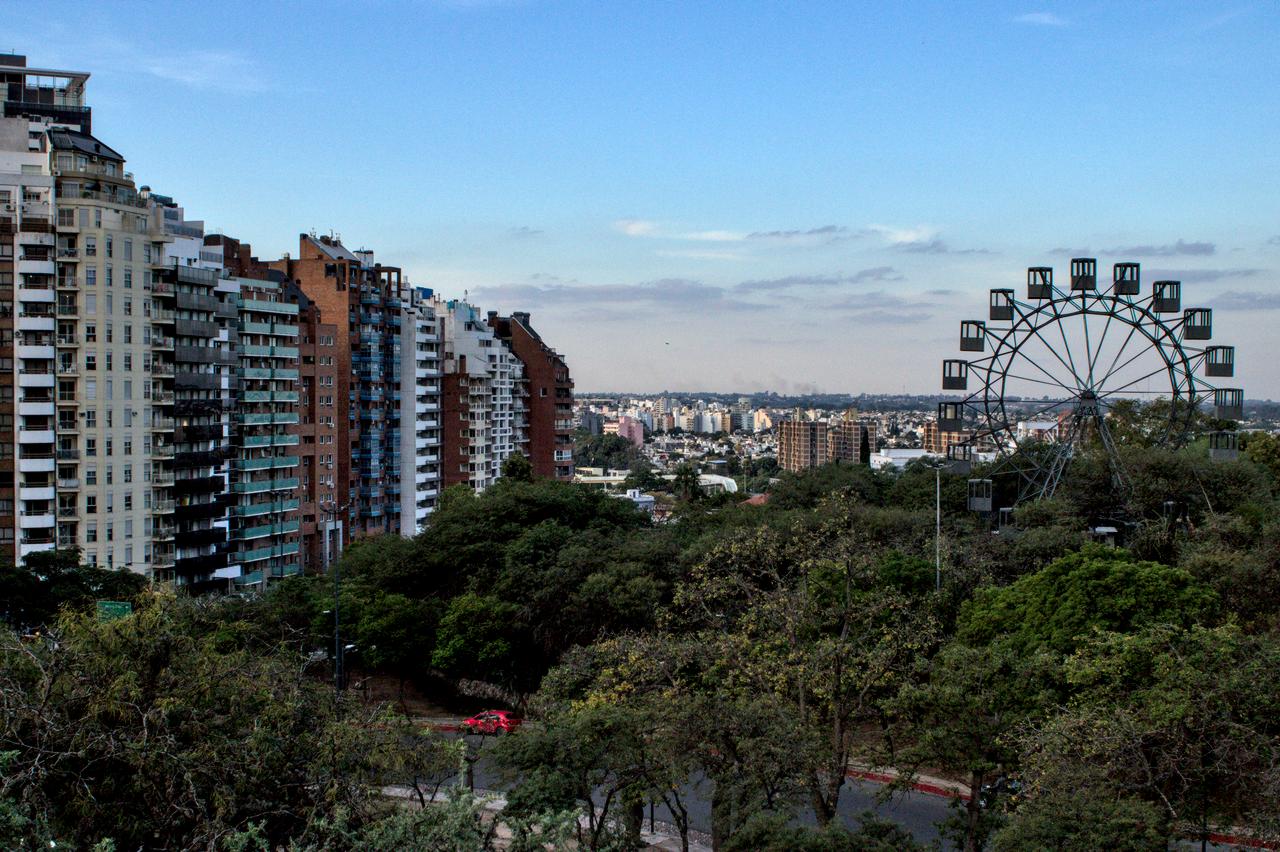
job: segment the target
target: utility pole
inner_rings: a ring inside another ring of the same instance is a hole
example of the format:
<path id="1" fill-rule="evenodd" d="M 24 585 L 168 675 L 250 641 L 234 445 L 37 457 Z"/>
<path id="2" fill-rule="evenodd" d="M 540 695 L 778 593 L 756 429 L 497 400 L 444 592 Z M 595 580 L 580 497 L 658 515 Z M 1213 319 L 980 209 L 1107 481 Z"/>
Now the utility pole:
<path id="1" fill-rule="evenodd" d="M 340 630 L 340 556 L 325 566 L 333 575 L 333 607 L 334 677 L 335 701 L 345 687 L 344 660 L 344 650 Z M 335 525 L 337 516 L 346 511 L 346 505 L 338 505 L 332 501 L 326 501 L 319 504 L 319 508 L 330 520 L 330 530 Z M 328 551 L 328 540 L 329 530 L 326 530 L 326 554 Z"/>
<path id="2" fill-rule="evenodd" d="M 936 592 L 940 594 L 941 582 L 941 550 L 940 546 L 941 524 L 940 475 L 942 465 L 936 465 L 935 470 L 935 492 L 936 514 L 935 537 L 935 573 L 936 577 L 935 588 Z"/>

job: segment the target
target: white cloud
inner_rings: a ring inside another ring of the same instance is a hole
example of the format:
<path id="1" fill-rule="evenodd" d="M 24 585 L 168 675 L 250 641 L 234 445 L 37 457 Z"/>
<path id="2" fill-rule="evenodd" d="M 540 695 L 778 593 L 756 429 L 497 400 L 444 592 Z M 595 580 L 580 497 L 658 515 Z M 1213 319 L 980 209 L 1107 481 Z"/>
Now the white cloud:
<path id="1" fill-rule="evenodd" d="M 617 220 L 613 224 L 614 230 L 631 237 L 655 236 L 658 229 L 657 223 L 647 220 L 626 218 Z"/>
<path id="2" fill-rule="evenodd" d="M 654 253 L 662 257 L 706 260 L 729 261 L 743 260 L 744 256 L 738 253 L 729 251 L 699 250 L 659 250 Z"/>
<path id="3" fill-rule="evenodd" d="M 1064 27 L 1068 25 L 1068 21 L 1051 12 L 1035 12 L 1019 15 L 1012 19 L 1016 23 L 1037 26 Z"/>
<path id="4" fill-rule="evenodd" d="M 937 229 L 924 225 L 920 225 L 913 228 L 897 228 L 883 225 L 873 224 L 868 226 L 866 230 L 881 237 L 893 245 L 926 243 L 935 239 L 938 233 Z"/>
<path id="5" fill-rule="evenodd" d="M 676 238 L 695 241 L 724 242 L 739 242 L 746 239 L 747 235 L 743 233 L 724 230 L 709 230 L 703 231 L 690 232 L 680 235 Z"/>

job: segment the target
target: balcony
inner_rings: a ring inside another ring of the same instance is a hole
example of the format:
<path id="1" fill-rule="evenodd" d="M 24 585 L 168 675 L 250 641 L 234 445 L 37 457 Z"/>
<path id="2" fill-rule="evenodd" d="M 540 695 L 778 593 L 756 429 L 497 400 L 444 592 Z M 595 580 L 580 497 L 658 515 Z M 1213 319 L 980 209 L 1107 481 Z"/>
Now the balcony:
<path id="1" fill-rule="evenodd" d="M 79 252 L 78 248 L 59 248 L 57 251 L 57 259 L 61 262 L 78 262 L 79 258 Z"/>
<path id="2" fill-rule="evenodd" d="M 164 350 L 172 350 L 174 347 L 174 338 L 161 335 L 153 335 L 151 343 L 153 349 Z"/>
<path id="3" fill-rule="evenodd" d="M 150 371 L 152 375 L 163 377 L 171 377 L 175 375 L 175 369 L 173 363 L 155 362 L 152 366 Z"/>
<path id="4" fill-rule="evenodd" d="M 78 317 L 79 313 L 78 304 L 71 304 L 59 303 L 57 306 L 57 315 L 64 317 Z"/>
<path id="5" fill-rule="evenodd" d="M 173 458 L 175 450 L 172 445 L 164 445 L 162 446 L 154 446 L 152 449 L 152 457 L 160 459 L 169 459 Z"/>
<path id="6" fill-rule="evenodd" d="M 173 431 L 175 427 L 175 422 L 174 418 L 166 417 L 153 417 L 151 427 L 152 431 L 160 431 L 164 432 Z"/>
<path id="7" fill-rule="evenodd" d="M 153 392 L 152 399 L 153 403 L 159 405 L 173 405 L 175 398 L 173 391 L 162 390 Z"/>
<path id="8" fill-rule="evenodd" d="M 56 485 L 57 489 L 63 491 L 78 490 L 80 487 L 80 480 L 77 478 L 58 478 L 56 481 Z"/>
<path id="9" fill-rule="evenodd" d="M 73 448 L 60 448 L 56 450 L 56 458 L 61 461 L 80 460 L 80 450 Z"/>
<path id="10" fill-rule="evenodd" d="M 155 471 L 152 476 L 152 485 L 159 487 L 165 487 L 172 486 L 175 481 L 175 473 L 172 471 Z"/>
<path id="11" fill-rule="evenodd" d="M 153 515 L 172 514 L 175 510 L 175 502 L 171 500 L 154 501 L 151 511 Z"/>

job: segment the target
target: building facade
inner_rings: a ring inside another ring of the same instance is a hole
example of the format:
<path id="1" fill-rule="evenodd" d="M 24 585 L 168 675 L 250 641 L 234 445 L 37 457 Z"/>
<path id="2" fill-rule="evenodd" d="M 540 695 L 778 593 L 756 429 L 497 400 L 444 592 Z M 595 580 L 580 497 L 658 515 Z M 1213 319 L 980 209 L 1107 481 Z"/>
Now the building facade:
<path id="1" fill-rule="evenodd" d="M 403 316 L 402 356 L 404 360 L 401 373 L 405 389 L 401 397 L 401 466 L 403 481 L 401 496 L 402 535 L 410 535 L 422 531 L 439 497 L 441 458 L 441 370 L 440 329 L 431 290 L 411 287 Z"/>
<path id="2" fill-rule="evenodd" d="M 527 391 L 524 395 L 527 421 L 528 450 L 522 450 L 529 458 L 536 476 L 571 481 L 573 477 L 573 382 L 567 365 L 562 356 L 549 346 L 531 326 L 529 312 L 516 312 L 504 317 L 490 311 L 487 321 L 496 335 L 520 362 Z"/>
<path id="3" fill-rule="evenodd" d="M 302 440 L 299 430 L 299 306 L 277 282 L 228 277 L 235 287 L 237 311 L 236 368 L 237 385 L 234 419 L 234 448 L 230 534 L 232 558 L 242 569 L 236 584 L 254 588 L 301 572 L 300 459 L 298 449 Z"/>
<path id="4" fill-rule="evenodd" d="M 797 418 L 783 421 L 778 424 L 778 464 L 784 470 L 796 472 L 823 465 L 828 461 L 828 451 L 829 447 L 826 432 L 826 424 L 818 421 Z"/>
<path id="5" fill-rule="evenodd" d="M 524 403 L 516 388 L 523 379 L 523 366 L 473 306 L 462 300 L 435 301 L 435 305 L 441 328 L 442 358 L 441 404 L 442 414 L 441 448 L 442 452 L 441 485 L 467 484 L 478 493 L 493 484 L 501 475 L 503 463 L 515 452 L 525 429 Z"/>

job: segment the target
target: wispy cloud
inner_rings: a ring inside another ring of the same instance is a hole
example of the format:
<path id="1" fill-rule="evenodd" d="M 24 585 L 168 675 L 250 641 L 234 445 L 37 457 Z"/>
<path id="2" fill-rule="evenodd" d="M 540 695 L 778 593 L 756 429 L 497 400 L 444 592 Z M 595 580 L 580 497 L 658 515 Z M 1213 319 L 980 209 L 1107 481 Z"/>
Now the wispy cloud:
<path id="1" fill-rule="evenodd" d="M 856 239 L 866 234 L 857 232 L 847 226 L 831 224 L 813 228 L 760 231 L 748 233 L 746 239 L 763 243 L 800 247 L 825 246 Z"/>
<path id="2" fill-rule="evenodd" d="M 640 237 L 656 235 L 658 228 L 658 223 L 649 220 L 630 218 L 616 219 L 612 224 L 613 229 L 627 236 Z"/>
<path id="3" fill-rule="evenodd" d="M 740 242 L 747 238 L 745 233 L 725 230 L 706 230 L 683 233 L 674 236 L 679 239 L 703 242 Z"/>
<path id="4" fill-rule="evenodd" d="M 1280 293 L 1274 292 L 1240 291 L 1227 291 L 1210 299 L 1208 304 L 1217 309 L 1236 311 L 1280 310 Z"/>
<path id="5" fill-rule="evenodd" d="M 672 311 L 699 310 L 766 310 L 769 306 L 733 298 L 726 290 L 694 279 L 668 278 L 629 284 L 570 285 L 548 277 L 533 283 L 512 283 L 477 288 L 476 292 L 484 301 L 526 305 L 533 307 L 602 305 L 668 309 Z"/>
<path id="6" fill-rule="evenodd" d="M 1147 244 L 1115 248 L 1103 249 L 1103 253 L 1107 255 L 1122 255 L 1134 257 L 1153 256 L 1208 256 L 1216 253 L 1216 244 L 1208 241 L 1187 241 L 1179 238 L 1175 243 L 1170 244 L 1156 245 Z"/>
<path id="7" fill-rule="evenodd" d="M 1249 278 L 1260 274 L 1263 270 L 1255 268 L 1208 268 L 1204 269 L 1143 269 L 1143 280 L 1176 280 L 1186 283 L 1210 283 L 1223 280 L 1237 278 Z"/>
<path id="8" fill-rule="evenodd" d="M 528 226 L 518 226 L 507 229 L 507 236 L 516 239 L 525 239 L 537 237 L 543 235 L 545 231 Z"/>
<path id="9" fill-rule="evenodd" d="M 869 235 L 879 236 L 891 245 L 900 245 L 924 243 L 934 240 L 938 235 L 937 229 L 923 225 L 903 228 L 876 224 L 872 224 L 866 227 L 863 232 Z"/>
<path id="10" fill-rule="evenodd" d="M 943 240 L 937 238 L 925 241 L 897 243 L 894 248 L 899 251 L 917 254 L 944 255 L 980 255 L 991 254 L 990 250 L 973 248 L 959 249 L 953 248 Z"/>
<path id="11" fill-rule="evenodd" d="M 680 258 L 700 260 L 729 261 L 736 261 L 745 259 L 742 254 L 731 251 L 701 250 L 695 249 L 674 249 L 670 250 L 659 250 L 655 252 L 658 256 L 674 258 Z"/>
<path id="12" fill-rule="evenodd" d="M 1067 20 L 1051 12 L 1043 11 L 1022 14 L 1014 17 L 1013 22 L 1026 25 L 1056 27 L 1063 27 L 1069 25 Z"/>
<path id="13" fill-rule="evenodd" d="M 871 282 L 903 281 L 904 277 L 891 266 L 880 266 L 861 270 L 851 275 L 795 275 L 772 279 L 750 280 L 739 283 L 734 289 L 741 292 L 757 292 L 809 287 L 824 287 Z"/>
<path id="14" fill-rule="evenodd" d="M 268 88 L 267 79 L 257 63 L 249 57 L 230 50 L 194 50 L 169 53 L 152 53 L 147 50 L 138 50 L 134 57 L 135 67 L 154 77 L 198 89 L 240 92 L 261 92 Z"/>

